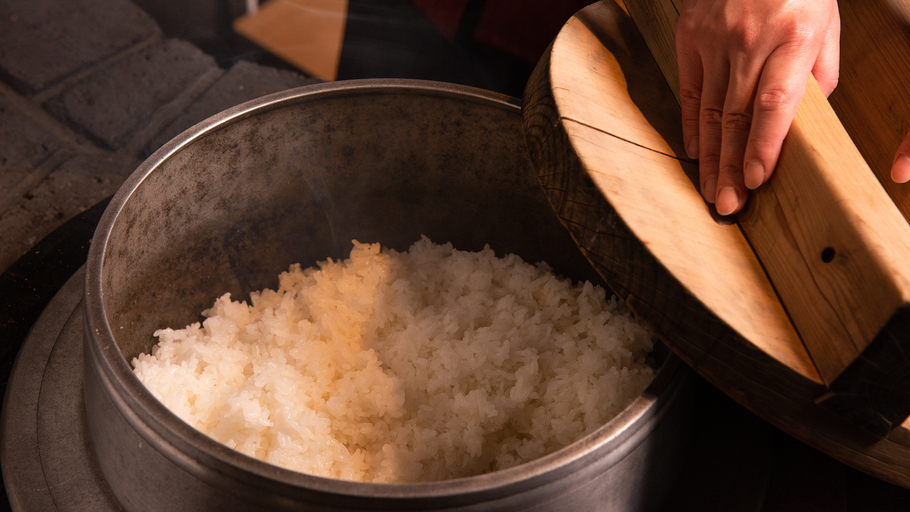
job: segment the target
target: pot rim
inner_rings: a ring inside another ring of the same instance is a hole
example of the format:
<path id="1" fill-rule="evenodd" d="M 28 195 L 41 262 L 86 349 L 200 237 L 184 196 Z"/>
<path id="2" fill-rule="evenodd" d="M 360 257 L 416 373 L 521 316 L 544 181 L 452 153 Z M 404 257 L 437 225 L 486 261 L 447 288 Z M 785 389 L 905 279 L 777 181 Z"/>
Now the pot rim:
<path id="1" fill-rule="evenodd" d="M 87 259 L 83 307 L 85 326 L 86 359 L 92 361 L 110 399 L 136 431 L 180 467 L 204 479 L 211 479 L 213 471 L 221 476 L 241 475 L 300 489 L 354 497 L 423 499 L 497 493 L 505 489 L 529 489 L 559 479 L 569 470 L 589 464 L 594 458 L 613 465 L 634 449 L 645 436 L 632 443 L 624 443 L 644 427 L 654 428 L 673 402 L 686 375 L 684 364 L 671 354 L 663 364 L 649 387 L 620 413 L 600 428 L 560 450 L 518 466 L 481 475 L 433 482 L 386 484 L 347 481 L 310 475 L 282 468 L 245 455 L 219 443 L 193 428 L 170 411 L 146 389 L 136 376 L 117 345 L 106 315 L 102 285 L 102 273 L 111 233 L 121 211 L 144 180 L 169 158 L 207 135 L 246 118 L 291 105 L 326 98 L 394 93 L 457 98 L 521 113 L 521 100 L 506 95 L 462 85 L 409 79 L 366 79 L 316 84 L 267 95 L 230 108 L 191 127 L 158 149 L 135 170 L 112 198 L 97 227 Z"/>

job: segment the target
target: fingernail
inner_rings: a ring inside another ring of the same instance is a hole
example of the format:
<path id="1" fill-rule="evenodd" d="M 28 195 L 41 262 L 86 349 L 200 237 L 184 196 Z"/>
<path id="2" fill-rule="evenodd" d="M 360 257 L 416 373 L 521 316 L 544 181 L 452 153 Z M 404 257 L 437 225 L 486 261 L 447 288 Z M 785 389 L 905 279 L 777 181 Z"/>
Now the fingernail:
<path id="1" fill-rule="evenodd" d="M 764 181 L 765 174 L 764 172 L 764 168 L 761 162 L 757 160 L 751 160 L 744 165 L 744 179 L 745 185 L 749 190 L 758 188 Z"/>
<path id="2" fill-rule="evenodd" d="M 686 145 L 687 156 L 691 159 L 698 159 L 699 143 L 699 139 L 696 135 L 695 137 L 690 138 Z"/>
<path id="3" fill-rule="evenodd" d="M 726 216 L 731 214 L 737 210 L 740 207 L 739 196 L 735 188 L 727 186 L 721 189 L 717 195 L 716 206 L 718 214 Z"/>
<path id="4" fill-rule="evenodd" d="M 709 175 L 705 180 L 703 187 L 702 193 L 706 201 L 710 203 L 714 203 L 716 196 L 717 174 L 714 175 Z"/>
<path id="5" fill-rule="evenodd" d="M 905 183 L 910 181 L 910 156 L 901 153 L 895 160 L 892 167 L 891 176 L 892 180 L 897 183 Z"/>

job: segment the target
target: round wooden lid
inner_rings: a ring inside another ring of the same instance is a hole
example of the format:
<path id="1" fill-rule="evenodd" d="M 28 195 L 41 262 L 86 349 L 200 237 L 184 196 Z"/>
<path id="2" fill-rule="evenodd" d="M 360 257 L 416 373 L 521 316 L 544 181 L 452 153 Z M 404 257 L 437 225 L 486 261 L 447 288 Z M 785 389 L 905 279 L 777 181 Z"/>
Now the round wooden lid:
<path id="1" fill-rule="evenodd" d="M 566 24 L 534 72 L 525 91 L 523 119 L 527 146 L 549 200 L 580 248 L 621 299 L 697 372 L 747 408 L 791 435 L 849 465 L 890 482 L 910 489 L 910 364 L 910 292 L 910 230 L 901 200 L 890 200 L 821 93 L 808 88 L 773 179 L 750 198 L 748 207 L 735 219 L 720 218 L 698 193 L 697 163 L 686 159 L 679 120 L 681 111 L 673 88 L 659 66 L 661 49 L 647 43 L 623 5 L 606 0 L 583 9 Z M 831 177 L 830 167 L 847 167 L 851 172 Z M 675 12 L 648 14 L 673 17 Z"/>

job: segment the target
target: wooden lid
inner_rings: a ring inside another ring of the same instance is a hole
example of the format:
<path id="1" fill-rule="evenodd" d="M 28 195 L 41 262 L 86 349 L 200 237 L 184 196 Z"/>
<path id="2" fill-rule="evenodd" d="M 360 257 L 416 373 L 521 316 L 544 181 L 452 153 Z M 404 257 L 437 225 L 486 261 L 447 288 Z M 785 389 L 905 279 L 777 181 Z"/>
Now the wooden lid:
<path id="1" fill-rule="evenodd" d="M 856 146 L 881 147 L 882 134 L 851 121 L 861 135 L 878 143 L 853 141 L 815 83 L 811 83 L 785 143 L 774 178 L 752 195 L 735 222 L 718 217 L 697 191 L 697 164 L 684 158 L 672 38 L 677 14 L 672 0 L 653 2 L 625 1 L 639 25 L 614 0 L 605 0 L 581 10 L 566 24 L 531 77 L 525 93 L 524 126 L 529 152 L 553 207 L 578 244 L 620 298 L 696 371 L 749 409 L 795 437 L 860 470 L 907 488 L 910 483 L 910 372 L 910 227 L 905 219 L 909 194 L 897 186 L 885 190 Z M 861 105 L 862 88 L 848 88 L 854 99 L 840 100 L 846 109 Z M 862 7 L 846 6 L 841 15 L 862 19 Z M 875 171 L 888 180 L 890 161 L 877 164 Z M 897 23 L 894 38 L 904 38 Z"/>

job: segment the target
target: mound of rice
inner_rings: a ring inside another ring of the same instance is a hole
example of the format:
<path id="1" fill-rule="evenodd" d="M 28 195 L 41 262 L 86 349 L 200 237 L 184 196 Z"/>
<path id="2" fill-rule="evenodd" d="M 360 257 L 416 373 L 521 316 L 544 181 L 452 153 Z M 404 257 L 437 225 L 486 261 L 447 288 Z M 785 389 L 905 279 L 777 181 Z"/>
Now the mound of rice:
<path id="1" fill-rule="evenodd" d="M 530 265 L 513 254 L 498 259 L 489 247 L 477 253 L 457 251 L 450 244 L 438 246 L 425 237 L 404 253 L 380 250 L 380 245 L 355 243 L 349 260 L 324 262 L 304 271 L 296 264 L 280 275 L 280 289 L 252 293 L 250 305 L 222 296 L 204 313 L 206 320 L 181 330 L 163 329 L 155 332 L 160 344 L 132 361 L 137 376 L 173 413 L 212 438 L 249 456 L 300 472 L 341 479 L 376 482 L 430 481 L 468 476 L 510 467 L 555 451 L 603 425 L 642 392 L 654 376 L 645 359 L 652 346 L 650 333 L 613 297 L 607 301 L 605 290 L 588 282 L 575 286 L 554 276 L 546 264 Z"/>

